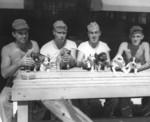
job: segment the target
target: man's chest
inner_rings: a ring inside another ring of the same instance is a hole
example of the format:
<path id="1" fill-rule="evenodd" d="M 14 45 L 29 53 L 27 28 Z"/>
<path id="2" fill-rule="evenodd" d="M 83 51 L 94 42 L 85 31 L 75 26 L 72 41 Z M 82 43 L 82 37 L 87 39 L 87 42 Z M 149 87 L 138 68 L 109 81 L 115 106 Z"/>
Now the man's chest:
<path id="1" fill-rule="evenodd" d="M 15 49 L 11 51 L 11 55 L 10 56 L 11 62 L 12 64 L 16 62 L 22 58 L 23 58 L 23 55 L 24 57 L 26 53 L 21 50 L 17 49 Z"/>

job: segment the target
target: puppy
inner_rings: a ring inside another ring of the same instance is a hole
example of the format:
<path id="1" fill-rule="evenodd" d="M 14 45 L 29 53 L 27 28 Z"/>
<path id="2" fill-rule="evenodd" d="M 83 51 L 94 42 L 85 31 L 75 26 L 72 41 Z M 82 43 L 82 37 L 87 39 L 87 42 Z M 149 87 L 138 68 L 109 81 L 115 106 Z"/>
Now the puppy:
<path id="1" fill-rule="evenodd" d="M 131 58 L 129 63 L 125 66 L 125 68 L 124 72 L 127 73 L 132 72 L 132 71 L 136 74 L 138 70 L 138 69 L 141 65 L 140 61 L 136 58 L 134 57 L 132 58 Z"/>
<path id="2" fill-rule="evenodd" d="M 61 63 L 61 59 L 62 58 L 66 55 L 71 55 L 71 50 L 69 50 L 65 48 L 64 48 L 60 51 L 58 58 L 57 59 L 57 63 L 60 64 Z M 60 67 L 63 69 L 69 69 L 70 67 L 69 63 L 67 62 L 66 62 L 64 67 Z M 62 57 L 60 59 L 59 56 Z"/>
<path id="3" fill-rule="evenodd" d="M 118 70 L 120 70 L 124 72 L 125 62 L 122 56 L 121 55 L 117 55 L 113 60 L 111 64 L 112 70 L 115 74 L 117 71 Z"/>
<path id="4" fill-rule="evenodd" d="M 33 51 L 30 55 L 31 57 L 34 61 L 35 62 L 33 71 L 39 71 L 41 63 L 43 62 L 45 56 L 39 53 L 34 53 Z"/>
<path id="5" fill-rule="evenodd" d="M 91 53 L 87 59 L 87 67 L 91 69 L 90 71 L 94 71 L 95 69 L 95 59 L 94 55 L 91 55 Z"/>
<path id="6" fill-rule="evenodd" d="M 40 66 L 40 71 L 44 72 L 45 71 L 49 72 L 50 68 L 50 58 L 46 57 L 44 57 L 44 59 Z"/>
<path id="7" fill-rule="evenodd" d="M 106 69 L 104 68 L 110 64 L 107 62 L 107 56 L 105 52 L 103 52 L 99 54 L 95 53 L 94 57 L 95 55 L 95 67 L 97 71 L 104 70 Z"/>
<path id="8" fill-rule="evenodd" d="M 51 59 L 39 53 L 31 53 L 31 56 L 34 61 L 35 61 L 34 68 L 33 70 L 36 71 L 40 71 L 38 70 L 43 71 L 44 71 L 49 68 L 44 69 L 46 68 L 43 67 L 48 67 L 50 60 Z"/>

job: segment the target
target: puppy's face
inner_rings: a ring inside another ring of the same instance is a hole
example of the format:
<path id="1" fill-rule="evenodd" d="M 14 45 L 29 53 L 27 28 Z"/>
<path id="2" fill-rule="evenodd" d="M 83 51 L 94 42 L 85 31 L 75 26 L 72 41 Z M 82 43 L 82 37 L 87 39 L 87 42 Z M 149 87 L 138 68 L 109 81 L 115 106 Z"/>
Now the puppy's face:
<path id="1" fill-rule="evenodd" d="M 125 62 L 122 56 L 121 55 L 117 55 L 113 60 L 113 65 L 118 65 L 116 66 L 121 67 L 125 66 Z"/>
<path id="2" fill-rule="evenodd" d="M 35 62 L 36 63 L 40 60 L 39 55 L 38 53 L 33 53 L 35 52 L 31 53 L 31 57 Z"/>
<path id="3" fill-rule="evenodd" d="M 89 55 L 89 57 L 87 59 L 90 61 L 94 61 L 95 59 L 94 55 Z"/>
<path id="4" fill-rule="evenodd" d="M 43 63 L 45 65 L 49 65 L 50 61 L 51 60 L 47 57 L 45 57 Z"/>
<path id="5" fill-rule="evenodd" d="M 107 60 L 107 56 L 105 52 L 103 52 L 99 54 L 95 54 L 95 58 L 96 62 L 105 62 Z"/>
<path id="6" fill-rule="evenodd" d="M 72 54 L 71 53 L 71 50 L 69 50 L 65 48 L 64 48 L 61 53 L 61 56 L 68 55 Z"/>
<path id="7" fill-rule="evenodd" d="M 141 64 L 139 59 L 138 59 L 134 57 L 130 59 L 130 61 L 132 65 L 133 69 L 134 68 L 140 67 Z"/>

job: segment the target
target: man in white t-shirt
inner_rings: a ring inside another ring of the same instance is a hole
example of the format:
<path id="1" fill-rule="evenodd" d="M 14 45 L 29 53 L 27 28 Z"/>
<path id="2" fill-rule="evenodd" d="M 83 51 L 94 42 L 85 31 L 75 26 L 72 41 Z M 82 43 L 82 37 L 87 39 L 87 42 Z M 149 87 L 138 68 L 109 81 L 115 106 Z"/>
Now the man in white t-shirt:
<path id="1" fill-rule="evenodd" d="M 42 47 L 40 51 L 40 53 L 44 55 L 49 57 L 50 58 L 50 62 L 54 62 L 56 63 L 59 59 L 60 64 L 60 68 L 64 68 L 66 63 L 69 63 L 70 67 L 74 67 L 76 64 L 76 51 L 77 47 L 76 43 L 70 40 L 66 39 L 67 33 L 67 26 L 63 21 L 60 20 L 56 21 L 53 25 L 53 29 L 54 27 L 53 31 L 54 39 L 48 42 L 44 45 Z M 61 54 L 62 54 L 65 49 L 66 51 L 66 49 L 71 51 L 70 54 L 62 56 Z"/>
<path id="2" fill-rule="evenodd" d="M 103 52 L 105 52 L 107 56 L 107 62 L 110 62 L 110 53 L 109 55 L 110 49 L 106 43 L 99 40 L 99 39 L 101 35 L 101 31 L 99 25 L 95 22 L 91 22 L 87 27 L 89 40 L 80 44 L 78 48 L 79 52 L 78 50 L 77 62 L 77 66 L 79 67 L 83 67 L 86 68 L 85 64 L 87 64 L 83 61 L 86 61 L 89 56 L 94 56 L 95 53 L 99 54 Z M 118 99 L 106 99 L 104 112 L 106 116 L 110 116 L 110 117 L 114 116 L 114 112 L 116 107 L 115 106 L 117 105 L 118 101 Z M 82 100 L 81 105 L 83 101 L 83 106 L 86 105 L 86 100 Z M 87 107 L 83 107 L 83 109 L 90 108 L 86 106 Z M 82 110 L 84 111 L 87 113 L 89 112 L 86 112 L 88 110 Z"/>
<path id="3" fill-rule="evenodd" d="M 77 66 L 81 67 L 84 63 L 84 61 L 86 61 L 89 56 L 94 56 L 95 53 L 99 54 L 103 52 L 105 52 L 107 56 L 107 62 L 110 62 L 110 54 L 109 56 L 110 49 L 106 43 L 99 40 L 100 36 L 101 36 L 101 32 L 99 26 L 96 22 L 92 22 L 87 26 L 88 32 L 89 41 L 84 42 L 79 45 L 78 50 L 79 50 L 77 60 Z"/>
<path id="4" fill-rule="evenodd" d="M 71 68 L 75 66 L 76 66 L 76 51 L 77 47 L 76 43 L 70 40 L 66 39 L 67 33 L 67 26 L 63 21 L 59 20 L 53 24 L 53 31 L 54 39 L 50 41 L 43 46 L 42 47 L 40 51 L 40 53 L 44 55 L 49 57 L 51 62 L 57 63 L 59 60 L 60 65 L 60 68 L 64 68 L 66 63 L 69 63 L 70 67 Z M 74 120 L 67 109 L 66 108 L 64 103 L 63 100 L 42 100 L 42 102 L 45 106 L 47 108 L 53 113 L 60 119 L 64 122 L 74 122 Z M 67 54 L 62 56 L 62 53 L 66 50 L 70 50 L 70 54 Z M 80 111 L 79 109 L 74 106 L 75 110 Z"/>

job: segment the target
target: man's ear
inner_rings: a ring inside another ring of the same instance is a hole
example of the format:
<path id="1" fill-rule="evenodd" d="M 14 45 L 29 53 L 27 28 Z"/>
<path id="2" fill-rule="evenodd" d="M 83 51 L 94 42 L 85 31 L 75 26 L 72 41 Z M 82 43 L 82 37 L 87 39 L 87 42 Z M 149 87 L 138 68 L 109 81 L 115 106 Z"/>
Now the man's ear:
<path id="1" fill-rule="evenodd" d="M 53 28 L 52 33 L 53 31 L 53 35 L 55 35 L 55 30 Z"/>
<path id="2" fill-rule="evenodd" d="M 13 32 L 12 31 L 12 36 L 15 37 L 15 33 Z"/>
<path id="3" fill-rule="evenodd" d="M 144 35 L 142 33 L 142 38 L 141 36 L 142 40 L 144 39 Z"/>
<path id="4" fill-rule="evenodd" d="M 132 40 L 132 34 L 130 34 L 129 37 L 130 40 Z"/>

